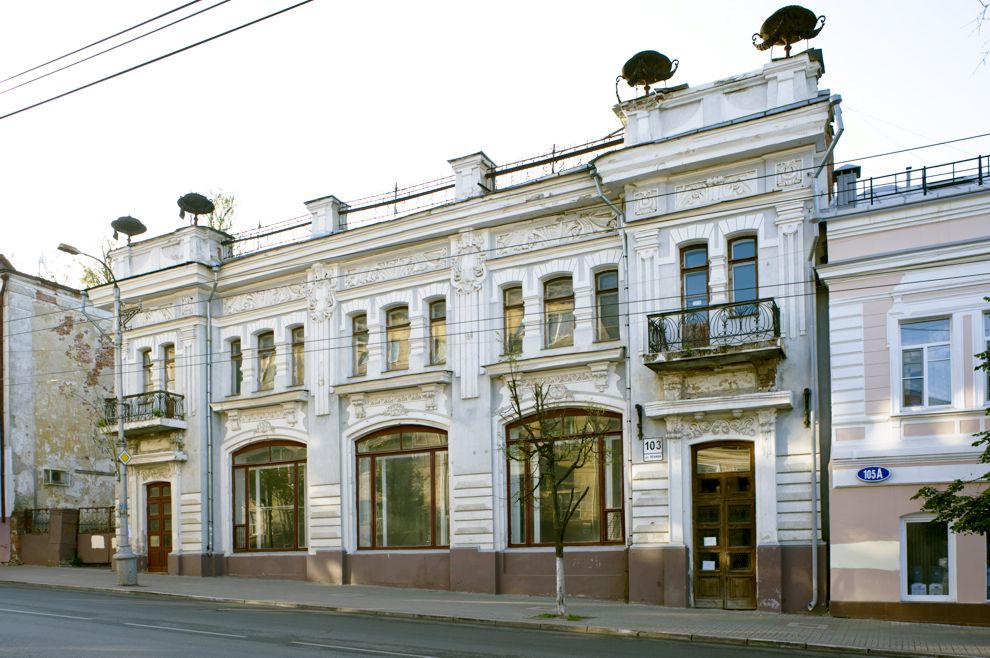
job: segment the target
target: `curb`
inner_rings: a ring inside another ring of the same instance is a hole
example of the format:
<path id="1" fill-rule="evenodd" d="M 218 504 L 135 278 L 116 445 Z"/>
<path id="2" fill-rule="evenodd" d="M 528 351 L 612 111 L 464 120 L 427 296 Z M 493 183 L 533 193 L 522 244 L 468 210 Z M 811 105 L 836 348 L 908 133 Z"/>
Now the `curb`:
<path id="1" fill-rule="evenodd" d="M 605 636 L 684 642 L 804 651 L 840 653 L 854 655 L 884 656 L 893 658 L 916 657 L 923 655 L 913 651 L 891 649 L 876 649 L 843 645 L 759 638 L 742 638 L 661 631 L 638 630 L 623 628 L 516 620 L 498 620 L 461 616 L 356 608 L 335 605 L 200 595 L 127 588 L 123 586 L 94 586 L 27 582 L 0 578 L 0 584 L 46 589 L 119 594 L 212 603 L 237 604 L 249 606 L 317 611 L 339 614 L 414 620 L 556 632 L 589 634 Z M 930 655 L 934 658 L 963 658 L 969 654 L 940 653 Z"/>

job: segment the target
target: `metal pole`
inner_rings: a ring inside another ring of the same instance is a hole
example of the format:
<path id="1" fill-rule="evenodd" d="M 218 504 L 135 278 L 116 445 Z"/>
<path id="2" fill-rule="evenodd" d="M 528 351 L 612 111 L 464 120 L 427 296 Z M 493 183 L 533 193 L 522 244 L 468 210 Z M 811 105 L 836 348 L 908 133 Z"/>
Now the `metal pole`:
<path id="1" fill-rule="evenodd" d="M 127 586 L 137 585 L 136 557 L 132 551 L 129 538 L 128 490 L 127 485 L 127 463 L 120 459 L 121 487 L 121 496 L 119 504 L 120 544 L 117 552 L 113 557 L 116 567 L 118 585 Z M 126 449 L 124 422 L 124 406 L 122 352 L 123 336 L 120 288 L 114 279 L 115 362 L 115 386 L 117 410 L 118 456 Z"/>

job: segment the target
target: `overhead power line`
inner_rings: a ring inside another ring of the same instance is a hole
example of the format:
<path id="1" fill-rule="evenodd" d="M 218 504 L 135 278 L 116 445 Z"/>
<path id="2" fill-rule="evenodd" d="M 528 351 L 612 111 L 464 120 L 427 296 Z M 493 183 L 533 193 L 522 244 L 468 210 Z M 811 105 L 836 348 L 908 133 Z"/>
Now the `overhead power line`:
<path id="1" fill-rule="evenodd" d="M 107 76 L 49 98 L 0 116 L 0 120 L 6 119 L 94 86 L 126 74 L 228 35 L 310 3 L 314 0 L 304 0 L 290 6 L 199 41 Z"/>

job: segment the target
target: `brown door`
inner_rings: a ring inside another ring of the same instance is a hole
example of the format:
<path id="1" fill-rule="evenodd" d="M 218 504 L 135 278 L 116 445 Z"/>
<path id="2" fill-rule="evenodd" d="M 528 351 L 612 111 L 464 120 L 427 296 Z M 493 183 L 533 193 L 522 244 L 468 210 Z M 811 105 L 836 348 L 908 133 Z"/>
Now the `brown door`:
<path id="1" fill-rule="evenodd" d="M 732 609 L 756 609 L 755 539 L 756 535 L 753 459 L 752 445 L 744 443 L 723 443 L 695 447 L 693 458 L 693 551 L 694 595 L 696 606 Z"/>
<path id="2" fill-rule="evenodd" d="M 159 482 L 147 484 L 147 518 L 148 572 L 167 572 L 168 556 L 172 549 L 171 487 L 169 483 Z"/>

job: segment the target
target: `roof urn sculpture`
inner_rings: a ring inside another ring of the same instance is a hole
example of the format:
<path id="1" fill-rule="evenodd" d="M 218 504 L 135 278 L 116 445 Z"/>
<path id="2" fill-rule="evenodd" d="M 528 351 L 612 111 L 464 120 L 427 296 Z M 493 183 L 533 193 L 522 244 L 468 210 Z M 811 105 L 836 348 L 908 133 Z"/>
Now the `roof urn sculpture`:
<path id="1" fill-rule="evenodd" d="M 672 61 L 664 55 L 656 51 L 650 50 L 637 53 L 624 64 L 620 78 L 625 79 L 630 87 L 643 86 L 645 93 L 649 93 L 651 85 L 670 79 L 676 71 L 679 63 L 676 59 Z"/>
<path id="2" fill-rule="evenodd" d="M 753 35 L 752 39 L 756 48 L 761 51 L 769 49 L 776 45 L 785 47 L 785 58 L 790 56 L 791 44 L 812 38 L 819 34 L 825 23 L 825 17 L 821 15 L 816 17 L 814 12 L 797 5 L 789 5 L 778 10 L 765 20 L 758 33 Z"/>

